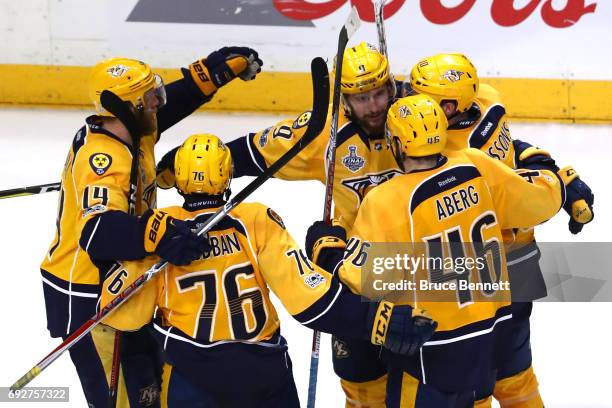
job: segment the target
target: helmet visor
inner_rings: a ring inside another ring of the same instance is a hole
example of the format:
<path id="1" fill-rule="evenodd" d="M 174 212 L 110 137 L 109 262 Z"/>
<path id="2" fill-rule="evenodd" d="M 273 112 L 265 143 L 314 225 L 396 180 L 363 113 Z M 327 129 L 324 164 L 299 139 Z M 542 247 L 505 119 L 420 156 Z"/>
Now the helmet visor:
<path id="1" fill-rule="evenodd" d="M 145 111 L 151 111 L 155 112 L 166 104 L 166 100 L 167 102 L 165 87 L 162 78 L 158 75 L 154 73 L 154 87 L 144 93 L 143 98 L 143 107 Z"/>

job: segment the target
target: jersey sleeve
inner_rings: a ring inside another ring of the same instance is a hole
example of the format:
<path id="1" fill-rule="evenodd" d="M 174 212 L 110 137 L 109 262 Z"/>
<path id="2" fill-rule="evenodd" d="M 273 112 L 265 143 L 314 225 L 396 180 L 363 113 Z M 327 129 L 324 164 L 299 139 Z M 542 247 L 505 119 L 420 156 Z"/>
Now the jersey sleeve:
<path id="1" fill-rule="evenodd" d="M 249 134 L 233 141 L 228 144 L 232 152 L 236 174 L 239 176 L 244 175 L 257 175 L 262 173 L 295 145 L 299 142 L 306 130 L 312 113 L 307 110 L 294 119 L 287 119 L 258 132 Z M 324 170 L 325 150 L 327 139 L 324 135 L 329 133 L 327 126 L 326 129 L 276 173 L 275 177 L 287 180 L 324 180 Z"/>
<path id="2" fill-rule="evenodd" d="M 527 228 L 545 222 L 557 213 L 565 201 L 565 187 L 557 174 L 549 170 L 511 169 L 500 162 L 487 156 L 483 153 L 472 148 L 465 152 L 470 156 L 478 169 L 485 178 L 493 199 L 496 211 L 499 217 L 501 229 L 516 228 Z"/>
<path id="3" fill-rule="evenodd" d="M 172 82 L 165 86 L 167 97 L 167 103 L 161 108 L 157 114 L 158 132 L 161 133 L 191 114 L 201 106 L 212 99 L 212 95 L 208 97 L 203 94 L 195 83 L 188 69 L 182 68 L 183 77 L 176 81 Z"/>
<path id="4" fill-rule="evenodd" d="M 165 268 L 142 286 L 140 290 L 104 319 L 103 323 L 118 330 L 127 331 L 137 330 L 149 322 L 153 317 L 159 294 L 163 292 L 163 281 L 161 277 L 165 272 Z M 118 294 L 146 272 L 160 258 L 154 257 L 149 257 L 139 261 L 117 262 L 102 282 L 100 301 L 100 308 L 104 307 L 116 298 Z"/>
<path id="5" fill-rule="evenodd" d="M 358 211 L 353 227 L 348 235 L 349 237 L 342 262 L 337 265 L 337 273 L 341 281 L 346 284 L 353 293 L 364 294 L 362 277 L 366 273 L 363 269 L 370 254 L 370 249 L 375 242 L 391 242 L 388 238 L 401 236 L 401 231 L 409 231 L 409 227 L 406 222 L 391 214 L 386 206 L 379 204 L 378 194 L 381 190 L 374 190 L 366 196 Z"/>
<path id="6" fill-rule="evenodd" d="M 266 283 L 281 301 L 288 312 L 301 323 L 313 329 L 351 337 L 359 337 L 363 335 L 368 308 L 367 304 L 361 302 L 360 297 L 353 294 L 341 283 L 329 273 L 310 261 L 285 228 L 279 216 L 270 209 L 261 209 L 255 218 L 256 249 L 259 266 Z"/>
<path id="7" fill-rule="evenodd" d="M 481 84 L 477 98 L 480 102 L 484 115 L 470 135 L 469 146 L 481 150 L 491 157 L 502 162 L 511 168 L 516 168 L 516 164 L 513 140 L 511 136 L 508 116 L 498 91 L 494 88 L 486 84 Z"/>

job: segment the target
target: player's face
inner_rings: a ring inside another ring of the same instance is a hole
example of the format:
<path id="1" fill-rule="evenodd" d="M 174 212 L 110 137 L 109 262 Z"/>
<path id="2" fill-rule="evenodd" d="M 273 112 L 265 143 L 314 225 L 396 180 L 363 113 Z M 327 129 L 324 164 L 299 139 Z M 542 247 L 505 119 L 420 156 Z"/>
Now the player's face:
<path id="1" fill-rule="evenodd" d="M 166 96 L 165 87 L 161 78 L 157 75 L 155 75 L 155 86 L 144 93 L 143 98 L 143 109 L 147 112 L 151 112 L 156 113 L 158 110 L 160 108 L 166 104 Z"/>
<path id="2" fill-rule="evenodd" d="M 383 132 L 390 100 L 390 91 L 387 85 L 363 93 L 346 95 L 346 100 L 354 117 L 364 129 L 370 134 L 378 134 Z"/>
<path id="3" fill-rule="evenodd" d="M 155 75 L 156 82 L 155 87 L 145 92 L 142 99 L 142 108 L 138 110 L 137 117 L 142 134 L 150 134 L 155 132 L 157 128 L 157 120 L 156 115 L 158 111 L 166 102 L 166 97 L 165 88 L 163 82 L 159 76 Z"/>

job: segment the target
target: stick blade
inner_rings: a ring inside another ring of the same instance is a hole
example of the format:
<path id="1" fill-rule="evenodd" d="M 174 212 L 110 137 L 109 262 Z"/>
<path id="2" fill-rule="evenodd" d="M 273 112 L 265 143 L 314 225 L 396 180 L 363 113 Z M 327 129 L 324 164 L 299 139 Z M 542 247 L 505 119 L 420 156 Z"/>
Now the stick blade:
<path id="1" fill-rule="evenodd" d="M 347 40 L 352 37 L 353 34 L 359 29 L 361 22 L 357 10 L 356 6 L 353 6 L 346 21 L 344 25 L 344 29 L 346 30 L 347 36 Z"/>

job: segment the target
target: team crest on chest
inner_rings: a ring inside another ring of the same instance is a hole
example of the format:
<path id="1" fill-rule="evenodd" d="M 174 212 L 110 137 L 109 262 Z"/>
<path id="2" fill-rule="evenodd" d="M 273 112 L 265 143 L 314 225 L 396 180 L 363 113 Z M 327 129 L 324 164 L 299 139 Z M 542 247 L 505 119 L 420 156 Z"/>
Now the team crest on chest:
<path id="1" fill-rule="evenodd" d="M 343 157 L 342 162 L 344 166 L 354 173 L 358 171 L 365 166 L 365 159 L 357 154 L 357 146 L 353 145 L 348 146 L 349 154 Z"/>
<path id="2" fill-rule="evenodd" d="M 94 172 L 99 176 L 103 175 L 108 169 L 112 163 L 112 157 L 105 153 L 95 153 L 90 156 L 89 161 L 91 167 Z"/>
<path id="3" fill-rule="evenodd" d="M 392 169 L 379 173 L 369 174 L 359 177 L 341 180 L 341 184 L 349 189 L 357 195 L 359 204 L 361 202 L 370 188 L 381 184 L 389 180 L 394 177 L 403 173 L 396 169 Z"/>

